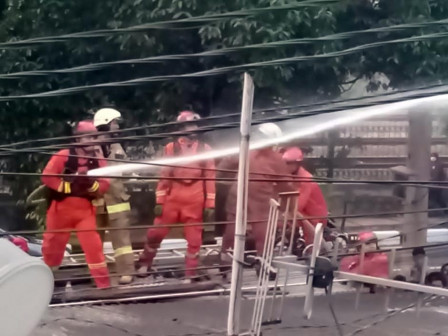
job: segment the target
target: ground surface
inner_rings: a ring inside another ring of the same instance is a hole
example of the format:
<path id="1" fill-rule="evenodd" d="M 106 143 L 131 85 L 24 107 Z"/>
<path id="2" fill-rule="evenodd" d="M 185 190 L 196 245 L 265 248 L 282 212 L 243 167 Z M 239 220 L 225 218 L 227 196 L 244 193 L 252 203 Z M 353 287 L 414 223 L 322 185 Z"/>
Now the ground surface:
<path id="1" fill-rule="evenodd" d="M 177 336 L 224 335 L 228 305 L 228 297 L 209 297 L 152 303 L 141 303 L 61 308 L 51 308 L 35 331 L 31 336 L 79 336 L 83 335 L 138 336 L 157 336 L 168 335 Z M 414 307 L 401 312 L 390 312 L 389 319 L 384 307 L 385 297 L 383 291 L 376 294 L 363 294 L 358 310 L 354 306 L 355 295 L 352 291 L 335 293 L 333 298 L 336 314 L 341 324 L 345 336 L 352 335 L 356 330 L 361 329 L 358 334 L 367 336 L 440 335 L 448 335 L 448 302 L 443 298 L 434 299 L 424 304 L 418 318 Z M 320 295 L 315 300 L 313 315 L 310 321 L 302 319 L 303 297 L 293 297 L 286 300 L 282 324 L 264 327 L 262 335 L 302 335 L 307 336 L 338 335 L 329 309 L 327 297 Z M 390 307 L 400 309 L 416 302 L 416 293 L 397 292 L 392 297 Z M 244 330 L 249 327 L 254 302 L 250 297 L 243 301 L 242 325 Z M 368 326 L 376 321 L 378 325 Z"/>
<path id="2" fill-rule="evenodd" d="M 155 302 L 56 308 L 50 308 L 39 325 L 31 336 L 99 336 L 103 335 L 118 336 L 181 336 L 224 335 L 227 321 L 228 296 L 205 297 Z M 385 309 L 385 294 L 380 291 L 376 294 L 362 294 L 360 306 L 355 310 L 355 295 L 353 290 L 340 284 L 335 284 L 333 299 L 336 314 L 342 326 L 344 336 L 360 335 L 369 336 L 435 336 L 448 335 L 448 301 L 444 298 L 432 299 L 423 306 L 418 317 L 414 307 L 401 311 L 393 311 L 388 314 Z M 313 316 L 309 321 L 302 318 L 304 285 L 287 289 L 291 296 L 286 299 L 282 324 L 263 327 L 263 335 L 292 335 L 309 336 L 338 335 L 329 307 L 327 298 L 321 293 L 315 300 Z M 392 218 L 376 219 L 352 219 L 346 225 L 353 228 L 376 226 L 381 230 L 392 229 L 401 221 Z M 391 298 L 389 307 L 401 309 L 416 302 L 417 294 L 406 292 L 396 292 Z M 243 330 L 248 330 L 251 319 L 254 301 L 251 293 L 247 293 L 243 305 L 241 321 Z M 427 249 L 431 267 L 439 267 L 446 262 L 447 247 Z M 245 270 L 245 286 L 254 286 L 256 282 L 255 273 L 251 270 Z M 305 278 L 301 272 L 293 272 L 288 283 L 304 284 Z M 406 256 L 397 255 L 396 267 L 407 266 Z M 433 223 L 441 219 L 431 219 Z"/>

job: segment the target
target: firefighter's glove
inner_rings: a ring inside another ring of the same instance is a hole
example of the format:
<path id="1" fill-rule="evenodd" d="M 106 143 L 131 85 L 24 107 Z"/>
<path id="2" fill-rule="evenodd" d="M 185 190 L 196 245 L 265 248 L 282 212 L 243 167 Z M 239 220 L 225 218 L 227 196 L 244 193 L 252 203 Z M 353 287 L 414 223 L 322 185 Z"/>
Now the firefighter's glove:
<path id="1" fill-rule="evenodd" d="M 163 206 L 161 204 L 157 204 L 154 208 L 154 215 L 155 217 L 159 217 L 162 216 L 163 210 Z"/>
<path id="2" fill-rule="evenodd" d="M 205 208 L 203 214 L 203 222 L 206 223 L 211 223 L 215 221 L 215 209 L 211 208 Z"/>

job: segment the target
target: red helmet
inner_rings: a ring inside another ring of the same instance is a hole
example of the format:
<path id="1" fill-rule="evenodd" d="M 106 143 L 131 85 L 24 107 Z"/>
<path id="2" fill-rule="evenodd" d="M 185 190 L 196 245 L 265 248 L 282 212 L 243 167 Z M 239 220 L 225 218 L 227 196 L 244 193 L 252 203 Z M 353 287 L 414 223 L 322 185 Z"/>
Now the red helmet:
<path id="1" fill-rule="evenodd" d="M 190 121 L 199 120 L 202 118 L 197 113 L 190 111 L 182 111 L 178 116 L 176 120 L 176 121 L 181 122 Z"/>
<path id="2" fill-rule="evenodd" d="M 296 147 L 291 147 L 284 152 L 282 157 L 284 161 L 289 162 L 299 162 L 303 161 L 303 153 L 300 148 Z"/>
<path id="3" fill-rule="evenodd" d="M 96 127 L 94 125 L 93 121 L 80 121 L 76 126 L 74 130 L 74 134 L 77 135 L 89 133 L 96 133 L 97 131 Z"/>
<path id="4" fill-rule="evenodd" d="M 362 232 L 358 234 L 358 240 L 362 243 L 371 242 L 375 242 L 377 239 L 377 237 L 374 232 L 370 231 L 365 231 L 367 232 Z"/>

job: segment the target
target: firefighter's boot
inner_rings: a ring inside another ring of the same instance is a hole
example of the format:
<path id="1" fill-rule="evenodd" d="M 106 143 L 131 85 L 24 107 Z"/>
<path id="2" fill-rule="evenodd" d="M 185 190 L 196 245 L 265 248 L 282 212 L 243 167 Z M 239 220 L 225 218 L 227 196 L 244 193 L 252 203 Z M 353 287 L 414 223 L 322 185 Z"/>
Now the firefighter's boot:
<path id="1" fill-rule="evenodd" d="M 119 280 L 119 284 L 122 285 L 128 285 L 132 283 L 133 281 L 133 276 L 127 275 L 123 275 L 125 276 L 121 276 Z"/>

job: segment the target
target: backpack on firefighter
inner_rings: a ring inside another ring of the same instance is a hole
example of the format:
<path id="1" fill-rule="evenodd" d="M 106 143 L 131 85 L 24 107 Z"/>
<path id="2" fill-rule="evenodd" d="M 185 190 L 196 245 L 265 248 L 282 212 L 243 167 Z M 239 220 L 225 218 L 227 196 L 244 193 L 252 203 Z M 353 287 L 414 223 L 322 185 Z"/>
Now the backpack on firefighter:
<path id="1" fill-rule="evenodd" d="M 87 192 L 65 193 L 54 190 L 44 185 L 41 185 L 30 194 L 26 201 L 27 206 L 41 206 L 45 202 L 47 210 L 51 205 L 52 201 L 59 201 L 71 196 L 87 198 L 92 201 L 95 197 Z M 100 168 L 97 160 L 93 158 L 88 159 L 85 164 L 79 165 L 78 155 L 74 147 L 69 149 L 68 157 L 62 175 L 73 175 L 69 177 L 64 177 L 64 181 L 72 183 L 79 183 L 82 185 L 86 184 L 86 190 L 88 189 L 90 180 L 87 176 L 78 175 L 79 167 L 85 167 L 85 171 Z M 91 121 L 80 121 L 75 127 L 73 134 L 79 136 L 96 133 L 96 129 Z"/>
<path id="2" fill-rule="evenodd" d="M 44 185 L 41 185 L 33 191 L 28 197 L 26 201 L 26 205 L 31 207 L 34 206 L 41 206 L 44 202 L 46 206 L 47 211 L 53 201 L 60 201 L 68 197 L 74 196 L 79 197 L 84 197 L 91 200 L 95 198 L 87 193 L 76 195 L 72 195 L 59 192 L 48 187 Z M 68 181 L 68 182 L 72 182 L 79 178 L 84 179 L 88 179 L 88 177 L 79 177 L 75 175 L 79 168 L 78 160 L 74 148 L 70 149 L 68 158 L 64 170 L 63 175 L 73 175 L 73 177 L 65 177 L 64 179 Z M 87 170 L 90 170 L 99 168 L 98 162 L 93 159 L 89 159 L 86 164 L 81 166 L 87 168 Z"/>

